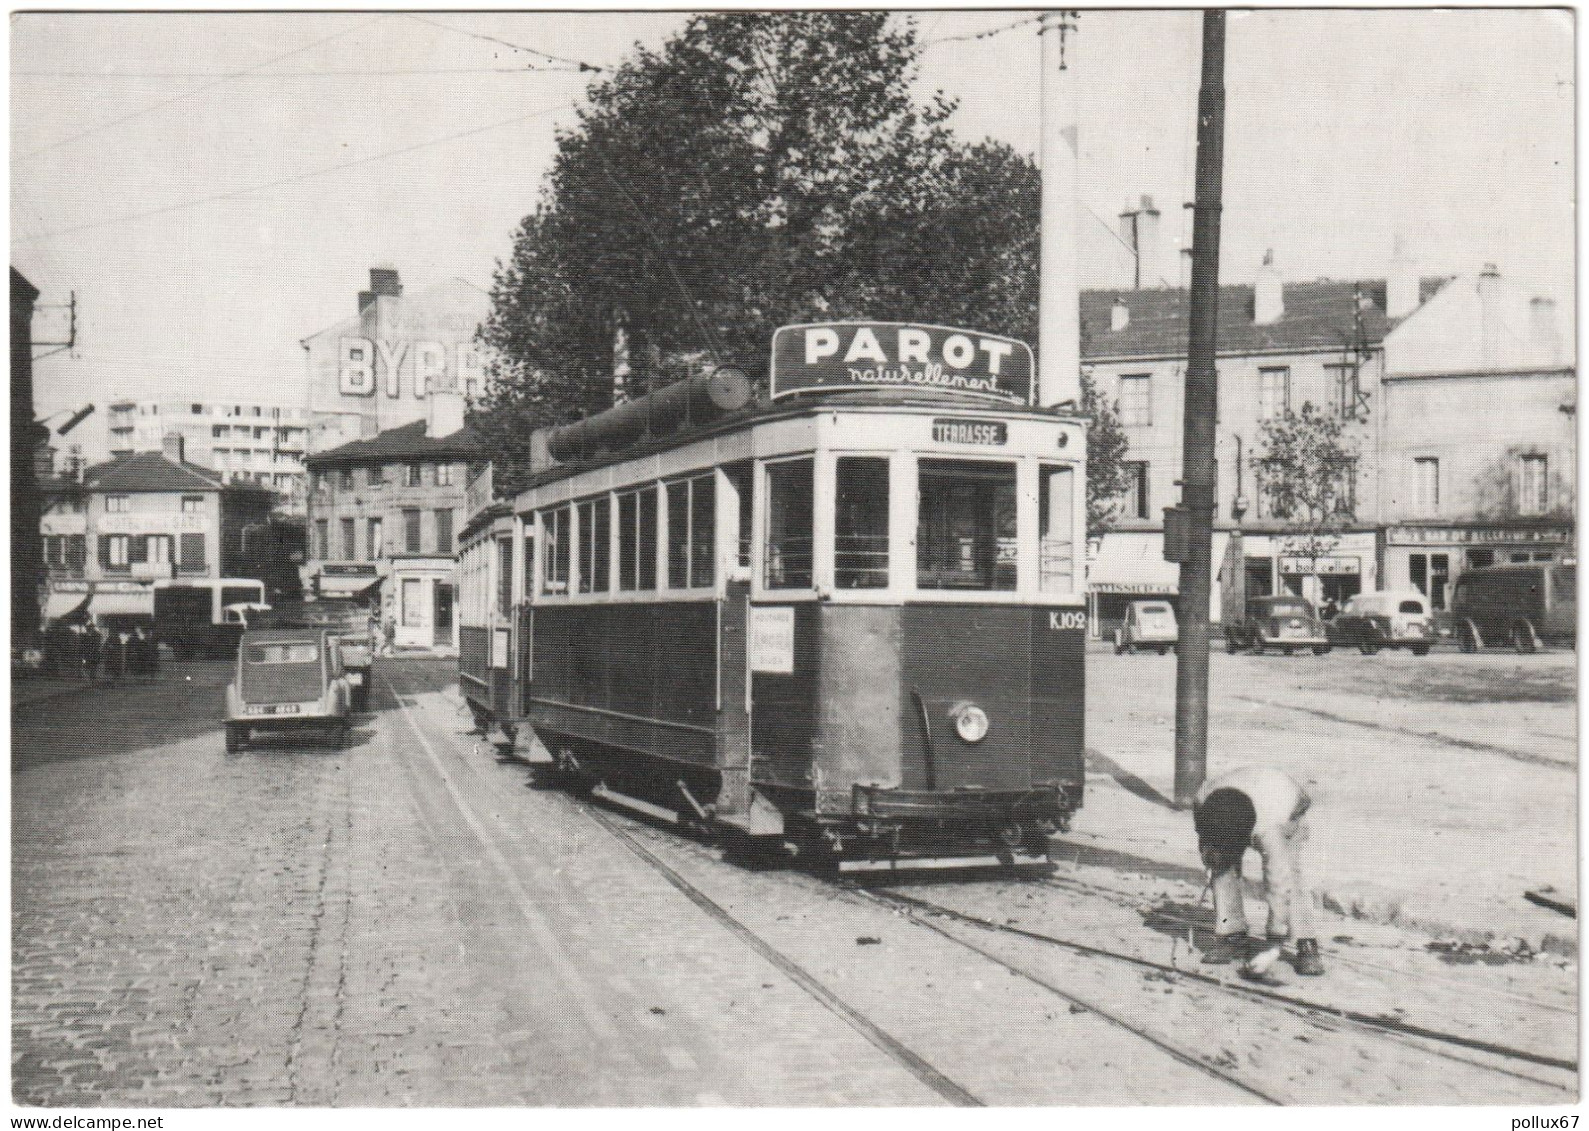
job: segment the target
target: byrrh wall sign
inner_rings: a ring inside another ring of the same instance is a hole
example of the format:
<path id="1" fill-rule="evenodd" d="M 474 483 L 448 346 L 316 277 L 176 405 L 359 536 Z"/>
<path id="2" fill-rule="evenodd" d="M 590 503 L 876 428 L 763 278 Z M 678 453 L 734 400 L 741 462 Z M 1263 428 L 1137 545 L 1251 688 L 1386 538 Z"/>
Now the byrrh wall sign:
<path id="1" fill-rule="evenodd" d="M 884 322 L 838 322 L 787 326 L 774 332 L 770 390 L 772 398 L 810 391 L 894 387 L 984 396 L 1024 405 L 1032 402 L 1034 363 L 1029 345 L 1008 337 L 936 325 Z"/>

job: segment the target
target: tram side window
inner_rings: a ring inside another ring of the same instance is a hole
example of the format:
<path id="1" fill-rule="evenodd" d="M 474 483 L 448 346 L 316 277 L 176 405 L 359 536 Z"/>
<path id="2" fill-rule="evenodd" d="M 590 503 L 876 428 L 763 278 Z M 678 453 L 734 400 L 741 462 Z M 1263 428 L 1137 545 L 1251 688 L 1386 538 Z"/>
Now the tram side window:
<path id="1" fill-rule="evenodd" d="M 628 492 L 619 496 L 619 585 L 622 590 L 648 590 L 656 588 L 657 497 L 654 487 Z"/>
<path id="2" fill-rule="evenodd" d="M 1039 475 L 1039 587 L 1042 592 L 1074 593 L 1076 589 L 1076 543 L 1074 527 L 1074 511 L 1075 471 L 1072 466 L 1042 466 Z"/>
<path id="3" fill-rule="evenodd" d="M 715 480 L 710 476 L 668 484 L 668 587 L 673 588 L 693 588 L 710 587 L 714 581 Z"/>
<path id="4" fill-rule="evenodd" d="M 748 569 L 751 564 L 751 550 L 753 538 L 752 502 L 753 498 L 753 463 L 747 461 L 723 466 L 723 470 L 732 483 L 738 497 L 739 531 L 737 554 L 737 565 Z"/>
<path id="5" fill-rule="evenodd" d="M 1017 521 L 1016 516 L 1016 469 L 1013 463 L 924 459 L 920 463 L 917 588 L 1005 591 L 1016 588 Z"/>
<path id="6" fill-rule="evenodd" d="M 836 462 L 835 559 L 835 586 L 840 589 L 887 588 L 889 576 L 889 461 L 884 457 L 841 457 Z"/>
<path id="7" fill-rule="evenodd" d="M 771 589 L 799 589 L 812 587 L 814 514 L 813 507 L 813 460 L 803 459 L 768 465 L 767 470 L 767 531 L 765 561 L 765 586 Z"/>
<path id="8" fill-rule="evenodd" d="M 606 496 L 579 504 L 580 573 L 578 590 L 582 593 L 603 593 L 609 590 L 610 534 L 610 500 Z"/>
<path id="9" fill-rule="evenodd" d="M 543 594 L 567 594 L 570 568 L 570 508 L 564 507 L 543 513 L 542 522 L 545 535 L 543 566 Z"/>
<path id="10" fill-rule="evenodd" d="M 512 607 L 512 597 L 513 575 L 512 570 L 513 548 L 511 538 L 503 538 L 496 541 L 498 559 L 496 576 L 497 584 L 497 612 L 504 616 L 508 615 Z"/>

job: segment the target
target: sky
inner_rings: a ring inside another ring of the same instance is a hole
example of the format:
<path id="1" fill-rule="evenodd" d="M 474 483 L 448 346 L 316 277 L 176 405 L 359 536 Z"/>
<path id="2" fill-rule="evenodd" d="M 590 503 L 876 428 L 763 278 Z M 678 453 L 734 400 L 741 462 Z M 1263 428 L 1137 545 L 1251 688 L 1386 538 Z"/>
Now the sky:
<path id="1" fill-rule="evenodd" d="M 520 220 L 534 208 L 546 168 L 592 76 L 570 62 L 613 67 L 639 42 L 658 47 L 687 17 L 677 13 L 353 12 L 329 13 L 22 13 L 11 16 L 11 258 L 51 305 L 78 297 L 78 347 L 38 362 L 35 393 L 39 415 L 93 401 L 100 409 L 71 439 L 103 445 L 105 406 L 117 395 L 303 402 L 303 338 L 351 315 L 373 265 L 394 265 L 411 291 L 457 275 L 487 288 Z M 1289 10 L 1230 13 L 1226 53 L 1227 108 L 1221 279 L 1250 282 L 1268 248 L 1285 280 L 1383 277 L 1398 237 L 1426 274 L 1476 273 L 1484 263 L 1571 306 L 1575 268 L 1573 12 L 1542 10 Z M 1080 128 L 1081 285 L 1116 286 L 1112 228 L 1124 204 L 1149 194 L 1163 215 L 1161 280 L 1179 281 L 1177 245 L 1190 242 L 1201 16 L 1191 11 L 1083 12 L 1067 47 Z M 991 137 L 1035 155 L 1039 128 L 1039 40 L 1028 11 L 916 12 L 926 51 L 917 88 L 959 100 L 951 125 L 967 142 Z M 60 312 L 40 311 L 34 336 L 52 340 L 62 329 Z"/>

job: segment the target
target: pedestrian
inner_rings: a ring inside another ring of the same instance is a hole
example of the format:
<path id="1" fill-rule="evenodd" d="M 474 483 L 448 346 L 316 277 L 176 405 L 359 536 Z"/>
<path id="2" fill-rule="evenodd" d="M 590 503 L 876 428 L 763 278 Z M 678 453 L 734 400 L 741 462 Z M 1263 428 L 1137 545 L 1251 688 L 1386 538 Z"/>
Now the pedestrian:
<path id="1" fill-rule="evenodd" d="M 1309 893 L 1303 879 L 1300 855 L 1308 833 L 1304 818 L 1312 802 L 1308 795 L 1291 777 L 1275 767 L 1255 766 L 1240 768 L 1205 782 L 1194 802 L 1193 817 L 1203 864 L 1210 871 L 1215 913 L 1214 941 L 1203 953 L 1203 962 L 1222 965 L 1241 959 L 1248 976 L 1261 976 L 1284 944 L 1295 938 L 1294 968 L 1299 975 L 1314 976 L 1324 973 L 1317 941 L 1309 924 Z M 1264 888 L 1269 907 L 1265 944 L 1257 956 L 1246 962 L 1256 940 L 1249 939 L 1242 890 L 1242 860 L 1247 847 L 1257 848 L 1263 862 Z"/>

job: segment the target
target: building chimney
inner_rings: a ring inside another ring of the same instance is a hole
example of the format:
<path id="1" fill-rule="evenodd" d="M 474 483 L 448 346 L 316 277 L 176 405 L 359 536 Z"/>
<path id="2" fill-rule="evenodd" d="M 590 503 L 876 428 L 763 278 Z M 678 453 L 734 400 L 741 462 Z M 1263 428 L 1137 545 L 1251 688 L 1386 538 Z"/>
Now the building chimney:
<path id="1" fill-rule="evenodd" d="M 1128 203 L 1120 214 L 1120 232 L 1133 257 L 1128 281 L 1133 289 L 1154 285 L 1159 279 L 1159 225 L 1161 214 L 1154 206 L 1151 196 L 1144 194 L 1135 208 Z"/>
<path id="2" fill-rule="evenodd" d="M 1408 316 L 1421 305 L 1420 280 L 1416 262 L 1406 249 L 1404 240 L 1399 234 L 1395 239 L 1387 280 L 1386 299 L 1386 316 L 1397 320 Z"/>
<path id="3" fill-rule="evenodd" d="M 1495 264 L 1486 263 L 1480 273 L 1476 285 L 1479 308 L 1481 351 L 1481 368 L 1488 369 L 1496 364 L 1501 341 L 1505 332 L 1502 325 L 1501 302 L 1501 276 Z"/>
<path id="4" fill-rule="evenodd" d="M 1116 295 L 1111 311 L 1110 328 L 1112 332 L 1117 332 L 1125 329 L 1129 325 L 1130 317 L 1129 309 L 1123 297 Z"/>
<path id="5" fill-rule="evenodd" d="M 1532 298 L 1530 302 L 1530 343 L 1531 351 L 1542 365 L 1555 366 L 1561 359 L 1561 340 L 1556 321 L 1556 304 L 1553 298 L 1541 295 Z"/>
<path id="6" fill-rule="evenodd" d="M 373 305 L 378 297 L 400 297 L 403 290 L 397 269 L 387 266 L 370 268 L 370 290 L 359 292 L 358 311 L 361 316 Z"/>
<path id="7" fill-rule="evenodd" d="M 1267 249 L 1254 286 L 1254 323 L 1260 325 L 1268 325 L 1278 321 L 1284 315 L 1283 287 L 1279 272 L 1274 266 L 1273 249 Z"/>
<path id="8" fill-rule="evenodd" d="M 462 393 L 454 389 L 442 390 L 432 390 L 428 399 L 428 415 L 426 433 L 427 438 L 438 438 L 452 435 L 464 426 L 465 401 Z"/>
<path id="9" fill-rule="evenodd" d="M 163 438 L 162 450 L 165 458 L 175 463 L 181 464 L 185 462 L 185 439 L 181 433 L 173 431 L 165 434 Z"/>

